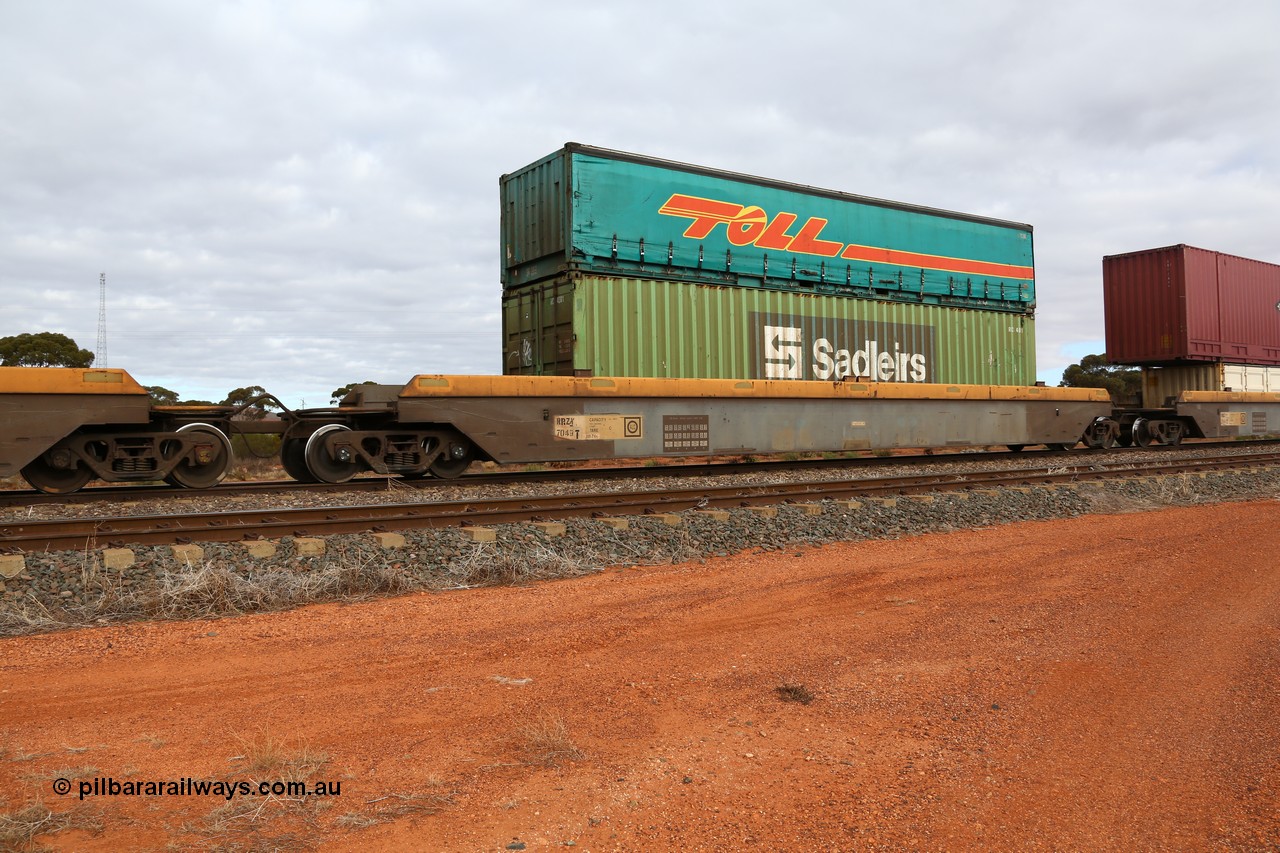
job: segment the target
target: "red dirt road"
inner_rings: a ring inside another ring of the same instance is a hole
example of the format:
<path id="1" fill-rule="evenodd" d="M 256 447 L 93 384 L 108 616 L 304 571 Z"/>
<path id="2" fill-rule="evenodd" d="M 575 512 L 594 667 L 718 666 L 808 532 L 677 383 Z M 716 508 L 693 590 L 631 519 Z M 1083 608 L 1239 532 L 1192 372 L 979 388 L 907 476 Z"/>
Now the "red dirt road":
<path id="1" fill-rule="evenodd" d="M 341 796 L 305 800 L 240 797 L 238 811 L 211 797 L 88 797 L 75 815 L 101 831 L 72 828 L 38 838 L 50 847 L 83 850 L 194 848 L 254 849 L 583 850 L 1068 850 L 1272 850 L 1280 848 L 1280 502 L 1264 501 L 1046 522 L 605 573 L 576 581 L 401 598 L 215 621 L 139 624 L 0 641 L 0 811 L 11 813 L 37 798 L 57 813 L 76 807 L 79 782 L 280 778 L 302 751 L 325 763 L 294 775 L 341 783 Z M 814 695 L 810 704 L 782 701 L 776 687 L 800 684 Z M 274 766 L 264 754 L 270 738 L 288 740 Z M 50 790 L 59 775 L 72 779 L 71 795 Z"/>

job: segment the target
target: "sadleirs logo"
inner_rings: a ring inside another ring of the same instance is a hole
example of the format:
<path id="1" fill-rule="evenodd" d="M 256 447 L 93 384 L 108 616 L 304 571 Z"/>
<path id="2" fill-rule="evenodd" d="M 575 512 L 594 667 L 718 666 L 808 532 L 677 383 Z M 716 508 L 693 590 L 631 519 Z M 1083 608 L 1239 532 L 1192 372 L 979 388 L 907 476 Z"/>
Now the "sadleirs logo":
<path id="1" fill-rule="evenodd" d="M 866 377 L 873 381 L 902 382 L 931 382 L 935 331 L 932 327 L 859 321 L 843 321 L 817 317 L 792 317 L 780 325 L 775 316 L 774 322 L 762 321 L 757 347 L 757 371 L 762 364 L 763 379 L 836 381 L 848 377 Z M 764 320 L 758 313 L 752 320 Z"/>
<path id="2" fill-rule="evenodd" d="M 766 379 L 804 379 L 803 358 L 803 334 L 801 328 L 764 325 L 763 329 L 764 333 L 764 362 Z"/>

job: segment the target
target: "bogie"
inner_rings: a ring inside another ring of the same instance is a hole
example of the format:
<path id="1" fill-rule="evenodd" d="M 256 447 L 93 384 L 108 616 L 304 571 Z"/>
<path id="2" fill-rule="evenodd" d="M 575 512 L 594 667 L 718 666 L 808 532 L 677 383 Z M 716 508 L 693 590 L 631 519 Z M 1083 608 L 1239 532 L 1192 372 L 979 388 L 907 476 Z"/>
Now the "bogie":
<path id="1" fill-rule="evenodd" d="M 35 488 L 49 493 L 62 494 L 73 492 L 95 479 L 111 482 L 163 481 L 187 488 L 206 488 L 216 485 L 225 478 L 232 460 L 232 446 L 223 431 L 212 424 L 190 423 L 171 430 L 159 427 L 153 432 L 78 432 L 62 440 L 23 467 L 22 476 Z"/>

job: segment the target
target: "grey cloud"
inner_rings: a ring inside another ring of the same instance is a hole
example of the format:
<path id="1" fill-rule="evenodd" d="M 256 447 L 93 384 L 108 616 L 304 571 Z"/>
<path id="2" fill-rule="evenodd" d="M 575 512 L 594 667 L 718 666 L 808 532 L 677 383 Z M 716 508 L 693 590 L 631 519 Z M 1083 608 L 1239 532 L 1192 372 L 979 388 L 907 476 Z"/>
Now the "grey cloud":
<path id="1" fill-rule="evenodd" d="M 409 2 L 226 3 L 53 1 L 0 7 L 0 225 L 0 335 L 52 328 L 91 346 L 96 338 L 98 272 L 108 272 L 110 363 L 192 396 L 213 397 L 240 385 L 261 384 L 292 402 L 325 403 L 331 389 L 354 380 L 401 381 L 416 372 L 495 372 L 500 369 L 497 178 L 574 140 L 863 194 L 1031 222 L 1037 229 L 1041 376 L 1056 382 L 1073 347 L 1102 339 L 1100 255 L 1182 241 L 1276 261 L 1272 225 L 1280 216 L 1280 73 L 1271 42 L 1280 20 L 1275 4 L 935 2 L 825 4 L 508 2 L 478 5 Z"/>

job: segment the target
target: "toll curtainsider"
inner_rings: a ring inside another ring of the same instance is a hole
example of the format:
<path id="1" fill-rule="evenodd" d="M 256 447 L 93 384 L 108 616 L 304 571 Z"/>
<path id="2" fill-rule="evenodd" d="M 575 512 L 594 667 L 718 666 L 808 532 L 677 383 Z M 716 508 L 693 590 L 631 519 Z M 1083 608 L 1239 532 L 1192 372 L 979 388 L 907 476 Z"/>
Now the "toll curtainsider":
<path id="1" fill-rule="evenodd" d="M 500 180 L 504 289 L 508 292 L 573 273 L 629 278 L 664 279 L 1031 314 L 1035 303 L 1032 229 L 1029 225 L 870 198 L 571 143 L 562 149 Z"/>

